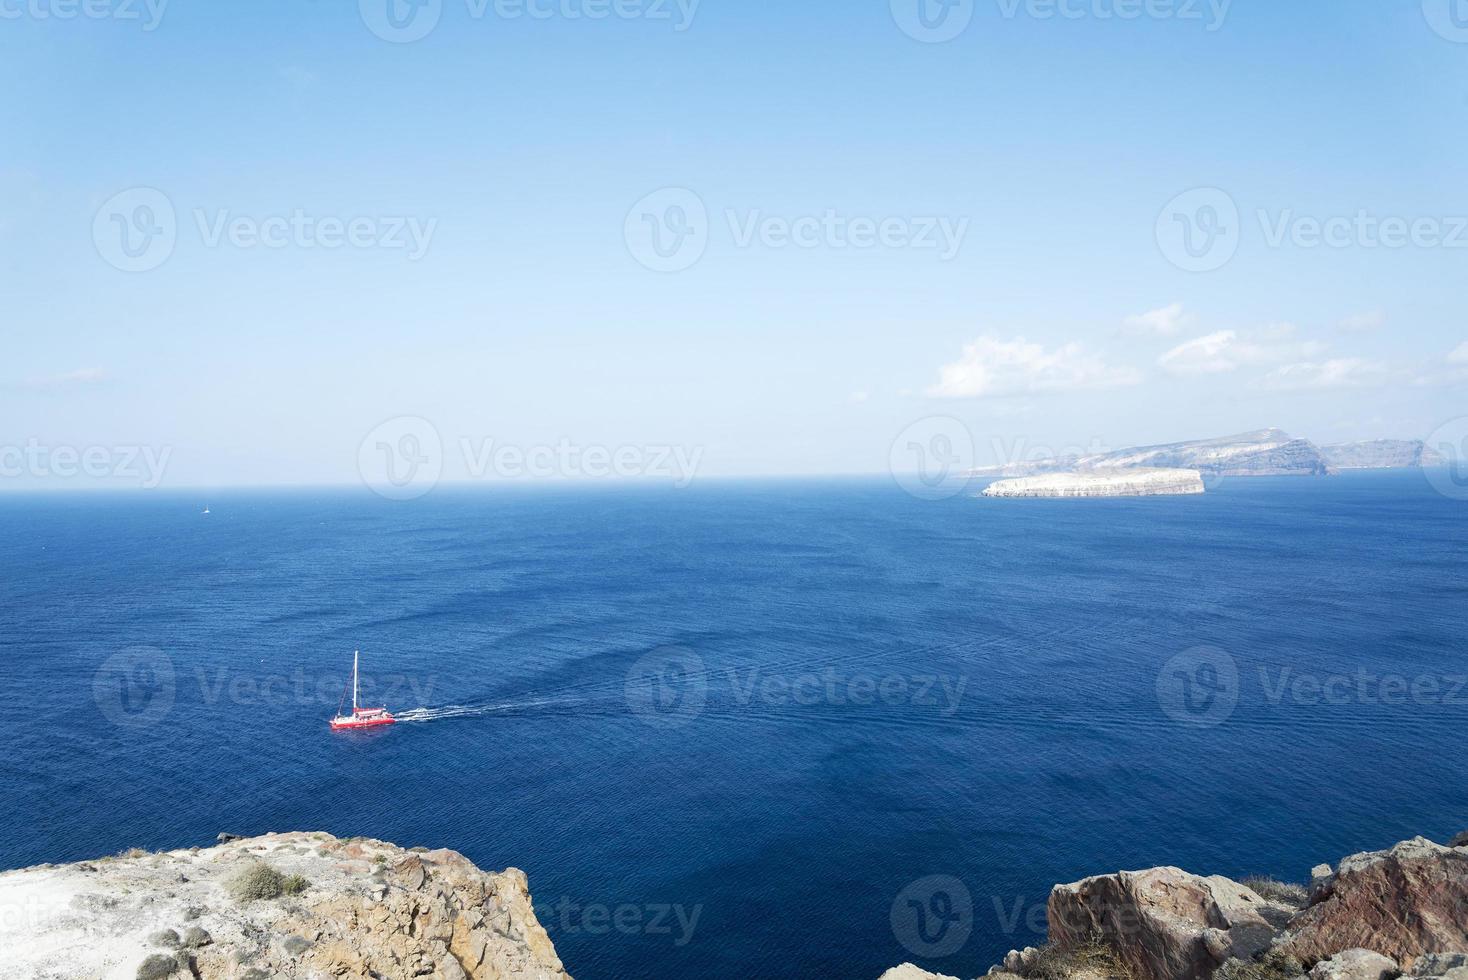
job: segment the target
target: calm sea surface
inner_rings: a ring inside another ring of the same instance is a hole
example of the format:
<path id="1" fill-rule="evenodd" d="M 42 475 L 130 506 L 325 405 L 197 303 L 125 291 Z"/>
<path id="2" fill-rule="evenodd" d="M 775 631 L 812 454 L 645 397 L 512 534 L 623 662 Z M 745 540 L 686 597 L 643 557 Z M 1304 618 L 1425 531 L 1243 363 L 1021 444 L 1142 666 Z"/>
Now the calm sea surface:
<path id="1" fill-rule="evenodd" d="M 1311 864 L 1420 833 L 1440 838 L 1468 827 L 1468 656 L 1468 504 L 1435 494 L 1420 473 L 1228 481 L 1207 497 L 1085 501 L 914 500 L 886 481 L 702 483 L 688 489 L 443 490 L 408 504 L 360 492 L 0 495 L 0 868 L 210 842 L 216 834 L 309 828 L 461 850 L 484 868 L 522 867 L 567 969 L 578 978 L 827 977 L 869 980 L 906 959 L 964 977 L 981 972 L 1009 948 L 1032 943 L 1048 886 L 1092 873 L 1168 863 L 1206 872 L 1305 878 Z M 358 647 L 371 699 L 418 720 L 368 735 L 333 735 L 326 729 Z"/>

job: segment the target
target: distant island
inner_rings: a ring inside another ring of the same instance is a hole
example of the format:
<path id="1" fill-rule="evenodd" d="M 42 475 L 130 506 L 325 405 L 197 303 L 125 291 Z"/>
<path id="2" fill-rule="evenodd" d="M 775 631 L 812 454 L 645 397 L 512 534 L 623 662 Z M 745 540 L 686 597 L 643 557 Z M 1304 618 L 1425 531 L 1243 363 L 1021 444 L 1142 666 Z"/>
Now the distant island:
<path id="1" fill-rule="evenodd" d="M 1122 470 L 1099 470 L 1058 473 L 996 482 L 982 492 L 986 497 L 1039 497 L 1054 498 L 1143 496 L 1203 494 L 1206 490 L 1200 472 L 1195 469 L 1150 469 L 1137 468 Z"/>
<path id="2" fill-rule="evenodd" d="M 1332 476 L 1343 470 L 1409 468 L 1442 465 L 1443 458 L 1420 441 L 1384 440 L 1320 446 L 1272 428 L 1218 438 L 1124 449 L 1100 454 L 1058 456 L 970 470 L 974 478 L 1001 478 L 982 493 L 990 497 L 1067 497 L 1132 496 L 1204 492 L 1204 479 L 1243 476 Z"/>

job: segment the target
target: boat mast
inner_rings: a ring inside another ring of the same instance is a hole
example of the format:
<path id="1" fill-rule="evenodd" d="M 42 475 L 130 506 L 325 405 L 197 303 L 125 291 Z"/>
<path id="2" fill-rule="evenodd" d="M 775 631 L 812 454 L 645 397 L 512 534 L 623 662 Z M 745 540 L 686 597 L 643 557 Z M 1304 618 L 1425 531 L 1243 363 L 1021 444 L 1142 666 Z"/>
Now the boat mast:
<path id="1" fill-rule="evenodd" d="M 353 716 L 358 712 L 358 671 L 359 651 L 354 651 L 353 690 Z"/>

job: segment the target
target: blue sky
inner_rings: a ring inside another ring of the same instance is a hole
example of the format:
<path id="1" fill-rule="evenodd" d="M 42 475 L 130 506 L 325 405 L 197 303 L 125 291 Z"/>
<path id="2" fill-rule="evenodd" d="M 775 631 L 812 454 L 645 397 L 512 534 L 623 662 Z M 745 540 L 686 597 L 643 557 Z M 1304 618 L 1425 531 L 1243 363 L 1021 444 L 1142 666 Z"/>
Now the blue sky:
<path id="1" fill-rule="evenodd" d="M 1024 447 L 1119 446 L 1276 426 L 1319 441 L 1424 436 L 1468 412 L 1468 181 L 1468 13 L 1439 0 L 1266 3 L 1259 0 L 969 0 L 927 21 L 959 33 L 940 44 L 915 27 L 915 0 L 757 4 L 715 0 L 535 0 L 533 18 L 511 1 L 434 0 L 418 11 L 397 0 L 398 22 L 429 31 L 410 43 L 383 39 L 385 0 L 239 4 L 90 0 L 92 16 L 72 16 L 81 0 L 0 0 L 0 147 L 3 360 L 0 364 L 0 447 L 167 450 L 167 486 L 356 482 L 368 434 L 397 417 L 427 420 L 442 443 L 444 479 L 471 477 L 463 445 L 696 448 L 701 475 L 873 473 L 886 469 L 898 434 L 932 416 L 956 418 L 972 433 L 976 463 Z M 30 463 L 0 479 L 6 487 L 82 483 Z"/>

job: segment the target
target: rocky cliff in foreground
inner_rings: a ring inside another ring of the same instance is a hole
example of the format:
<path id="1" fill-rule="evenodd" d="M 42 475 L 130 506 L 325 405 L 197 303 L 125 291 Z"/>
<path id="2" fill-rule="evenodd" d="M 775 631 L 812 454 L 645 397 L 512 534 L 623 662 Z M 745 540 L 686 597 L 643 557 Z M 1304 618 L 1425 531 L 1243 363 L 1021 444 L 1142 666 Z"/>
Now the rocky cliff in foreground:
<path id="1" fill-rule="evenodd" d="M 1468 980 L 1468 836 L 1466 832 L 1444 846 L 1419 837 L 1382 851 L 1351 855 L 1335 866 L 1317 865 L 1308 888 L 1264 879 L 1242 883 L 1218 876 L 1202 877 L 1171 867 L 1096 876 L 1053 888 L 1047 907 L 1048 945 L 1013 951 L 987 975 L 994 980 L 1370 980 L 1406 978 Z M 883 980 L 953 980 L 906 965 L 888 973 Z"/>
<path id="2" fill-rule="evenodd" d="M 366 839 L 341 840 L 324 833 L 289 833 L 226 841 L 215 847 L 155 853 L 133 852 L 118 857 L 66 865 L 44 865 L 0 875 L 0 978 L 49 980 L 258 980 L 372 977 L 384 980 L 570 980 L 536 916 L 522 871 L 484 872 L 456 851 L 412 849 Z"/>

